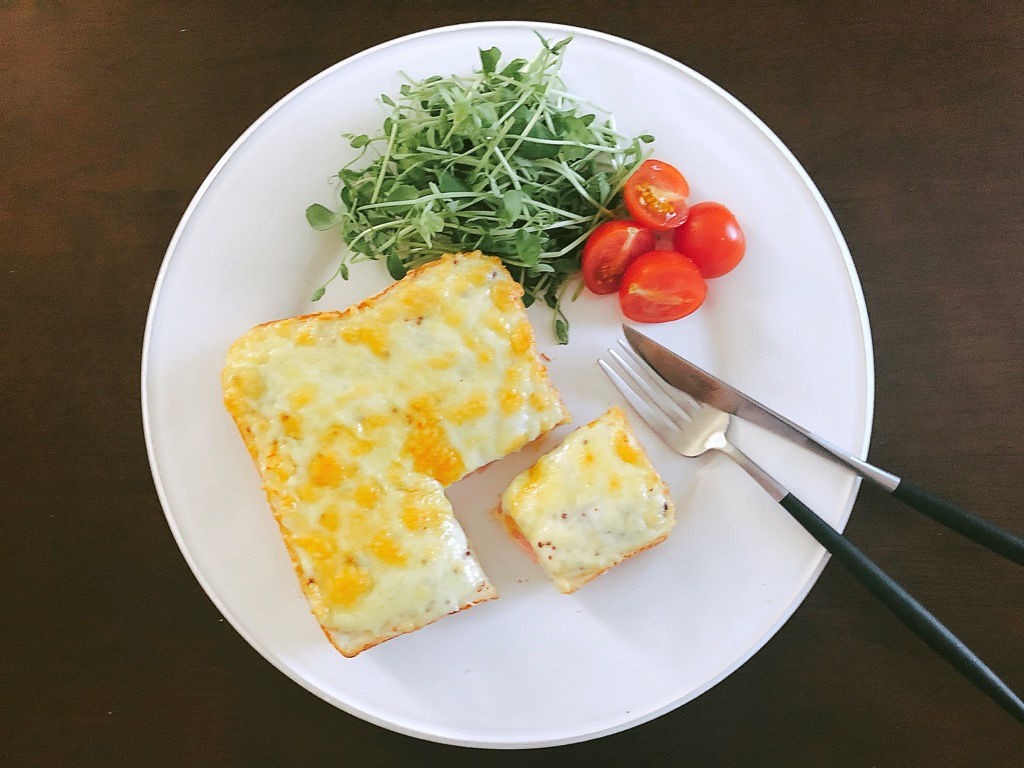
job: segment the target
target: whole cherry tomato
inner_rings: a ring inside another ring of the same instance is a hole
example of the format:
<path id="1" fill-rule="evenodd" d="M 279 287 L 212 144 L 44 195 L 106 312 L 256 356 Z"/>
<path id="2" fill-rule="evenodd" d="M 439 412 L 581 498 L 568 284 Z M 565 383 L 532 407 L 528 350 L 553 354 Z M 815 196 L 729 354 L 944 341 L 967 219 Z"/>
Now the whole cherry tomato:
<path id="1" fill-rule="evenodd" d="M 687 219 L 673 234 L 673 249 L 693 260 L 705 278 L 714 278 L 725 274 L 733 269 L 743 257 L 745 252 L 745 236 L 732 212 L 722 204 L 715 202 L 702 202 L 691 206 Z"/>

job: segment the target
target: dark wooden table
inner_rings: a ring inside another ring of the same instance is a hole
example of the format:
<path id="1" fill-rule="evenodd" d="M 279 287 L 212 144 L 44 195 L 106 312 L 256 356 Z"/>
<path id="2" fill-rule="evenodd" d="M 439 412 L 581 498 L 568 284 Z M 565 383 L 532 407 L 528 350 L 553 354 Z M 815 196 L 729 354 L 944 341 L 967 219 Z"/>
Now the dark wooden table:
<path id="1" fill-rule="evenodd" d="M 0 2 L 0 363 L 3 532 L 0 541 L 0 765 L 389 765 L 446 762 L 451 765 L 912 766 L 1012 766 L 1024 764 L 1024 730 L 907 631 L 838 566 L 830 565 L 801 608 L 766 647 L 728 679 L 687 706 L 633 730 L 589 743 L 529 752 L 492 752 L 439 745 L 400 736 L 342 713 L 294 684 L 261 658 L 217 613 L 176 548 L 155 494 L 144 449 L 139 402 L 139 365 L 147 305 L 167 244 L 190 198 L 218 158 L 248 125 L 291 88 L 350 54 L 398 35 L 455 22 L 514 17 L 582 25 L 633 39 L 692 66 L 746 103 L 786 142 L 817 184 L 845 234 L 863 285 L 874 337 L 877 392 L 872 457 L 1017 532 L 1024 530 L 1024 341 L 1024 134 L 1024 4 L 899 2 L 870 4 L 709 2 L 585 3 L 338 3 L 74 3 Z M 866 487 L 847 528 L 849 535 L 950 625 L 1019 692 L 1024 690 L 1024 572 Z"/>

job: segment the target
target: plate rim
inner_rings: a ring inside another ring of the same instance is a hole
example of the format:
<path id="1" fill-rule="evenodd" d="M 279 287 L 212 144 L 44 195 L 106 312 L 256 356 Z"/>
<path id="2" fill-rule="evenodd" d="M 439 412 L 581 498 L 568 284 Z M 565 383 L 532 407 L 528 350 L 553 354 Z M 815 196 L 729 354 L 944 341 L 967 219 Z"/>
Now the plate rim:
<path id="1" fill-rule="evenodd" d="M 171 512 L 169 498 L 160 470 L 153 432 L 149 391 L 151 342 L 164 284 L 182 236 L 213 183 L 250 136 L 299 95 L 343 67 L 385 49 L 405 45 L 422 38 L 472 30 L 545 31 L 587 37 L 650 57 L 697 81 L 735 109 L 772 144 L 803 183 L 837 243 L 860 328 L 860 340 L 864 369 L 864 435 L 856 455 L 866 459 L 873 429 L 875 390 L 875 369 L 872 336 L 863 289 L 847 243 L 826 201 L 798 159 L 773 131 L 739 99 L 693 68 L 655 49 L 629 39 L 587 27 L 543 21 L 507 20 L 472 21 L 428 28 L 383 41 L 337 61 L 293 88 L 269 107 L 232 142 L 204 178 L 185 209 L 166 248 L 153 287 L 143 334 L 140 373 L 142 422 L 148 463 L 161 508 L 179 550 L 207 597 L 241 637 L 268 662 L 307 691 L 348 714 L 391 731 L 434 742 L 456 746 L 508 750 L 559 746 L 592 740 L 634 728 L 687 704 L 725 680 L 758 653 L 786 624 L 816 584 L 830 557 L 824 550 L 798 594 L 764 635 L 753 639 L 729 665 L 679 699 L 604 727 L 565 735 L 518 740 L 500 738 L 496 732 L 485 739 L 461 736 L 443 729 L 428 730 L 381 717 L 351 705 L 299 675 L 251 633 L 212 588 L 186 544 L 177 521 Z M 861 483 L 855 478 L 840 515 L 838 530 L 846 529 Z"/>

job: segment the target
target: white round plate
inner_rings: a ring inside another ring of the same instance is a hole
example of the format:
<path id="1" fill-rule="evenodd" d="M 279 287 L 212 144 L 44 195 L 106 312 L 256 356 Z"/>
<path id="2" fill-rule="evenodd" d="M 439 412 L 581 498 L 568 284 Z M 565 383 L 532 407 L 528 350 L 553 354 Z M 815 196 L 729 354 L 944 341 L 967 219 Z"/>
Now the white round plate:
<path id="1" fill-rule="evenodd" d="M 335 281 L 317 305 L 308 297 L 336 267 L 340 246 L 336 232 L 314 232 L 303 218 L 308 203 L 333 201 L 329 179 L 352 155 L 342 132 L 373 132 L 384 119 L 378 96 L 398 91 L 401 71 L 413 77 L 469 72 L 478 67 L 478 49 L 498 46 L 506 57 L 534 57 L 539 33 L 553 41 L 572 34 L 562 73 L 569 89 L 614 114 L 622 133 L 655 135 L 654 155 L 679 166 L 691 183 L 691 201 L 718 199 L 733 209 L 748 235 L 747 257 L 733 273 L 711 282 L 706 305 L 680 322 L 643 327 L 651 335 L 841 447 L 865 456 L 871 424 L 873 373 L 868 323 L 858 280 L 842 236 L 819 193 L 789 151 L 751 112 L 707 79 L 661 54 L 606 34 L 542 23 L 502 22 L 462 25 L 419 33 L 364 51 L 316 76 L 269 109 L 226 153 L 200 188 L 170 243 L 150 307 L 142 367 L 142 395 L 147 444 L 157 490 L 182 553 L 214 603 L 252 647 L 296 682 L 344 711 L 399 732 L 445 743 L 498 748 L 545 746 L 580 741 L 623 730 L 676 708 L 719 682 L 762 647 L 799 605 L 824 566 L 824 551 L 752 482 L 723 457 L 688 460 L 670 453 L 637 418 L 633 423 L 678 503 L 678 522 L 668 541 L 607 573 L 572 596 L 561 596 L 489 515 L 506 483 L 574 427 L 621 400 L 594 362 L 620 336 L 617 300 L 585 293 L 567 307 L 572 334 L 568 346 L 556 345 L 544 307 L 529 310 L 552 377 L 574 417 L 542 445 L 503 460 L 451 487 L 449 497 L 500 597 L 346 660 L 328 645 L 307 608 L 249 457 L 221 401 L 219 374 L 228 345 L 254 324 L 311 311 L 349 306 L 390 282 L 381 262 L 356 264 L 349 282 Z M 858 487 L 851 475 L 745 424 L 736 424 L 735 440 L 833 525 L 844 527 Z"/>

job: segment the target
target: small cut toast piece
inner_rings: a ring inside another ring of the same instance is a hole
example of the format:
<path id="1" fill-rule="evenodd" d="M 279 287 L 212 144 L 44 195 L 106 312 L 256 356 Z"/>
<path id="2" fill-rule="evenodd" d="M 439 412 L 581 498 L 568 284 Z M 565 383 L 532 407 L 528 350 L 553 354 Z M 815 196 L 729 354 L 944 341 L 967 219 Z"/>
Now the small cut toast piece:
<path id="1" fill-rule="evenodd" d="M 539 459 L 531 468 L 518 475 L 503 493 L 499 514 L 511 534 L 526 546 L 560 591 L 568 594 L 625 559 L 666 539 L 675 521 L 675 511 L 669 491 L 650 462 L 621 409 L 614 406 L 598 418 L 570 433 L 559 446 Z"/>
<path id="2" fill-rule="evenodd" d="M 543 366 L 521 298 L 522 290 L 497 259 L 474 253 L 449 255 L 414 270 L 382 292 L 350 308 L 270 322 L 251 329 L 230 348 L 222 376 L 225 403 L 258 470 L 267 497 L 311 610 L 330 640 L 346 657 L 497 595 L 475 558 L 443 489 L 470 472 L 523 447 L 567 420 L 567 413 Z"/>

